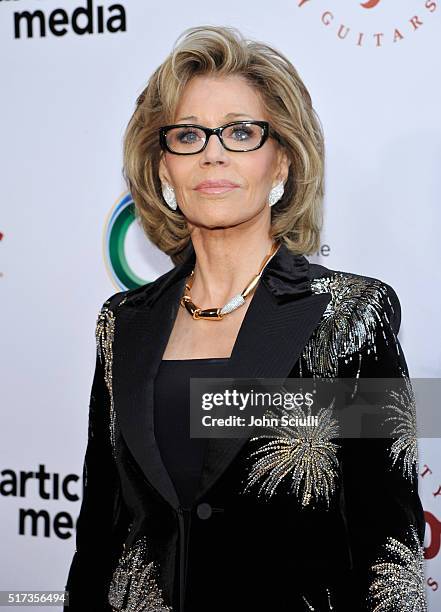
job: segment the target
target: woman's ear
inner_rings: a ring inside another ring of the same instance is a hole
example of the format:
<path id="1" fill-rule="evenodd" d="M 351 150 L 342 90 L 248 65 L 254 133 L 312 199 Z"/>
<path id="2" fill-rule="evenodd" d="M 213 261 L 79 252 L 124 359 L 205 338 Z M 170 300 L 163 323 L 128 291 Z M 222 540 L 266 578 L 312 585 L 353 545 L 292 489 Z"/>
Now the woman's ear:
<path id="1" fill-rule="evenodd" d="M 291 161 L 285 149 L 280 146 L 277 153 L 278 157 L 277 170 L 276 177 L 284 183 L 288 180 L 289 168 L 291 164 Z"/>
<path id="2" fill-rule="evenodd" d="M 165 156 L 163 154 L 160 159 L 158 169 L 158 173 L 161 183 L 164 184 L 164 183 L 171 184 L 168 174 L 166 166 Z"/>

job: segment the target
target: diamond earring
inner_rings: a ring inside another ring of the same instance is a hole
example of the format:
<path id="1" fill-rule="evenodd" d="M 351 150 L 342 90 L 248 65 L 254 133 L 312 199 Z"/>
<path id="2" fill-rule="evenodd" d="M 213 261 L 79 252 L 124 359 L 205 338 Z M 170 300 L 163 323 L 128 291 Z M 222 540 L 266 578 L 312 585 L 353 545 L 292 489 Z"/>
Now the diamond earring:
<path id="1" fill-rule="evenodd" d="M 271 189 L 269 196 L 269 206 L 273 206 L 275 203 L 279 201 L 282 196 L 284 192 L 284 188 L 283 181 L 280 181 L 276 186 Z"/>
<path id="2" fill-rule="evenodd" d="M 168 183 L 164 183 L 162 187 L 162 192 L 164 199 L 169 207 L 170 209 L 175 210 L 177 209 L 177 203 L 174 190 Z"/>

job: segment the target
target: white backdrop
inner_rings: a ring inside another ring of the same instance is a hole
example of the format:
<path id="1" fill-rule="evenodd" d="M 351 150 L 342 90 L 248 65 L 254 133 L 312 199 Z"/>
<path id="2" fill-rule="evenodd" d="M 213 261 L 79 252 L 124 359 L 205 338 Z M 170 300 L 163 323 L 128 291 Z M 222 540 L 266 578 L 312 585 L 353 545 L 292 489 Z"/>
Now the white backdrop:
<path id="1" fill-rule="evenodd" d="M 431 0 L 386 1 L 281 0 L 210 3 L 193 0 L 152 3 L 126 0 L 120 5 L 124 20 L 108 27 L 110 1 L 0 0 L 1 97 L 2 209 L 0 233 L 2 308 L 2 372 L 0 494 L 1 590 L 63 590 L 74 548 L 73 531 L 81 500 L 69 500 L 69 493 L 81 495 L 80 475 L 86 442 L 88 404 L 95 356 L 94 323 L 102 302 L 125 285 L 121 278 L 152 280 L 170 268 L 172 262 L 146 242 L 139 227 L 130 222 L 130 201 L 122 177 L 122 136 L 138 95 L 155 68 L 164 60 L 177 36 L 187 27 L 204 24 L 233 25 L 246 35 L 273 44 L 290 57 L 308 87 L 324 128 L 327 146 L 326 211 L 323 255 L 308 258 L 330 267 L 380 278 L 394 287 L 402 305 L 402 325 L 399 336 L 413 377 L 437 378 L 441 375 L 440 326 L 440 229 L 441 87 L 439 75 L 441 6 Z M 426 544 L 431 555 L 426 561 L 427 588 L 431 612 L 441 609 L 441 563 L 439 551 L 441 528 L 441 462 L 439 438 L 420 440 L 420 491 L 431 527 L 427 526 Z M 91 20 L 84 11 L 75 18 L 75 9 L 88 7 Z M 124 275 L 115 272 L 116 264 L 122 262 Z M 34 476 L 39 470 L 48 474 L 46 480 Z M 68 486 L 64 493 L 60 484 L 67 478 Z"/>

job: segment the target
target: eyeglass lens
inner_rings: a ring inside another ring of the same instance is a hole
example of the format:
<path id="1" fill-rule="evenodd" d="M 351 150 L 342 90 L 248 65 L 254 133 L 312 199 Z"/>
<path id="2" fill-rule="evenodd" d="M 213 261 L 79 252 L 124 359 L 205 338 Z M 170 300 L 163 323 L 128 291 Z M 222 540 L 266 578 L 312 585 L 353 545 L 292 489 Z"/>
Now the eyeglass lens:
<path id="1" fill-rule="evenodd" d="M 255 148 L 260 144 L 263 134 L 262 126 L 242 122 L 226 127 L 222 130 L 221 134 L 226 146 L 230 149 L 241 151 Z M 196 127 L 176 127 L 168 130 L 166 137 L 168 147 L 178 153 L 195 153 L 202 149 L 205 143 L 206 137 L 204 131 Z"/>

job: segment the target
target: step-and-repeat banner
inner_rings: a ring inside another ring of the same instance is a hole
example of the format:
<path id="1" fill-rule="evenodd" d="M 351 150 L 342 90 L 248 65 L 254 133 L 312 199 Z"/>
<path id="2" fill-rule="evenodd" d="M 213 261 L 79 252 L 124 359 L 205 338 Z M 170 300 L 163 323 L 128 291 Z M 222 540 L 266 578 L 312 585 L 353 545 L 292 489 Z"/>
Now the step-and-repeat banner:
<path id="1" fill-rule="evenodd" d="M 185 28 L 202 24 L 235 26 L 246 36 L 274 45 L 292 60 L 309 90 L 324 129 L 327 147 L 325 225 L 320 251 L 308 258 L 329 267 L 379 278 L 394 287 L 402 305 L 400 337 L 412 377 L 437 378 L 441 373 L 440 346 L 440 229 L 441 158 L 440 3 L 432 0 L 387 1 L 284 0 L 207 3 L 195 0 L 159 2 L 88 0 L 0 0 L 2 213 L 0 219 L 0 253 L 2 390 L 0 440 L 1 557 L 0 590 L 63 590 L 74 548 L 74 529 L 80 506 L 82 464 L 86 443 L 88 406 L 95 356 L 94 326 L 99 307 L 114 292 L 152 280 L 172 267 L 171 260 L 146 240 L 134 218 L 133 203 L 122 178 L 122 136 L 140 91 Z M 441 445 L 435 436 L 419 440 L 420 462 L 419 484 L 427 521 L 425 551 L 428 600 L 432 611 L 441 610 Z"/>

